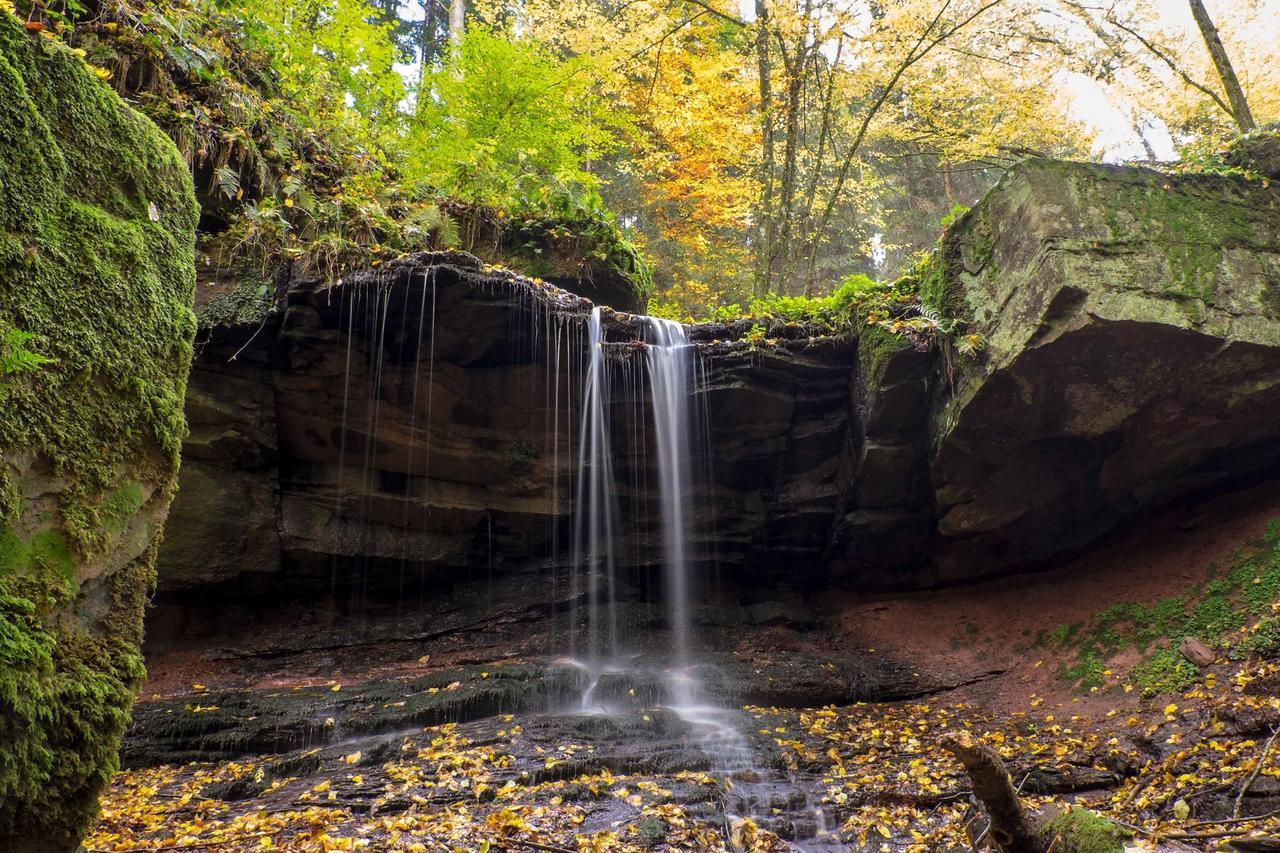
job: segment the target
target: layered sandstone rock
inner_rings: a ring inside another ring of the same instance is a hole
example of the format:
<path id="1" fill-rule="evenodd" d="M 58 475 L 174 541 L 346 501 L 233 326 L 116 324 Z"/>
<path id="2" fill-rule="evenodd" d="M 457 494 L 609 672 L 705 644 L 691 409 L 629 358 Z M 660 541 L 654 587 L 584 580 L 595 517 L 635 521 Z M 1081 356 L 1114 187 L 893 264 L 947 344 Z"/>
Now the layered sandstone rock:
<path id="1" fill-rule="evenodd" d="M 988 341 L 980 361 L 960 364 L 951 389 L 940 384 L 932 432 L 931 472 L 937 509 L 936 565 L 943 581 L 1032 565 L 1083 546 L 1143 510 L 1207 489 L 1273 475 L 1280 460 L 1280 203 L 1280 192 L 1260 182 L 1208 175 L 1175 177 L 1147 170 L 1031 160 L 1012 171 L 943 240 L 948 305 Z"/>
<path id="2" fill-rule="evenodd" d="M 987 344 L 976 358 L 921 350 L 872 329 L 857 337 L 809 338 L 803 329 L 784 329 L 765 347 L 748 346 L 733 326 L 695 327 L 691 334 L 703 349 L 705 406 L 710 417 L 693 529 L 696 563 L 748 602 L 779 588 L 818 589 L 829 582 L 866 588 L 918 587 L 1029 567 L 1080 548 L 1150 507 L 1269 475 L 1279 461 L 1280 312 L 1280 192 L 1255 181 L 1029 160 L 944 235 L 939 279 L 925 291 Z M 567 567 L 586 300 L 452 254 L 414 256 L 338 283 L 294 281 L 283 310 L 251 323 L 214 325 L 199 358 L 190 409 L 193 426 L 175 528 L 162 555 L 161 592 L 190 601 L 194 594 L 325 596 L 335 590 L 416 595 L 428 605 L 452 584 L 506 575 L 553 578 Z M 619 505 L 625 525 L 617 543 L 637 598 L 651 596 L 660 555 L 637 318 L 605 312 L 617 390 L 612 416 Z"/>

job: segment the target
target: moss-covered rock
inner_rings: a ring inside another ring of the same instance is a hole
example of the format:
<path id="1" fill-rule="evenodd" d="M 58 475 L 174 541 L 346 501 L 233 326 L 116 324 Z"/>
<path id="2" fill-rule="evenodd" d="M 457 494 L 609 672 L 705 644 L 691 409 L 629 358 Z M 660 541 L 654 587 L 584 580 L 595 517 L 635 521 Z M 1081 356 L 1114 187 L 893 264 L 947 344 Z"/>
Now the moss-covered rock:
<path id="1" fill-rule="evenodd" d="M 1203 490 L 1243 482 L 1277 462 L 1280 395 L 1280 187 L 1241 175 L 1170 175 L 1146 169 L 1034 160 L 1018 165 L 944 235 L 936 302 L 987 342 L 981 357 L 956 361 L 953 381 L 940 385 L 933 435 L 932 475 L 943 547 L 938 566 L 944 580 L 1031 564 L 1087 544 L 1137 512 Z"/>
<path id="2" fill-rule="evenodd" d="M 1083 807 L 1071 807 L 1060 812 L 1045 822 L 1042 833 L 1047 843 L 1048 849 L 1061 851 L 1065 853 L 1123 853 L 1128 839 L 1132 838 L 1131 832 L 1096 813 Z"/>
<path id="3" fill-rule="evenodd" d="M 169 139 L 128 107 L 71 50 L 23 29 L 13 16 L 0 14 L 0 336 L 21 344 L 32 357 L 0 374 L 0 850 L 13 851 L 73 850 L 96 809 L 97 794 L 116 767 L 116 752 L 143 669 L 140 653 L 143 608 L 154 577 L 153 560 L 172 493 L 185 426 L 182 405 L 195 325 L 193 313 L 195 204 L 188 171 Z"/>
<path id="4" fill-rule="evenodd" d="M 485 260 L 500 263 L 527 275 L 538 277 L 602 305 L 634 314 L 643 312 L 652 290 L 652 274 L 644 257 L 623 235 L 617 225 L 606 217 L 583 217 L 575 219 L 529 219 L 507 223 L 498 228 L 491 239 L 494 249 L 488 253 L 483 249 L 490 241 L 477 239 L 475 249 Z"/>
<path id="5" fill-rule="evenodd" d="M 1274 123 L 1238 137 L 1228 147 L 1225 158 L 1228 165 L 1272 179 L 1280 179 L 1280 123 Z"/>

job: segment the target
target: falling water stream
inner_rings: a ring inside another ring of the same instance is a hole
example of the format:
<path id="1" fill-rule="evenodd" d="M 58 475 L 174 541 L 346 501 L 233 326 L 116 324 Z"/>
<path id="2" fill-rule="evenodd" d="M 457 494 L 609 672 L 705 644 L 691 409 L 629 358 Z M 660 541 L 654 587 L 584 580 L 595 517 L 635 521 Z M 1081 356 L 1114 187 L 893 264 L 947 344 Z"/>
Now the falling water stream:
<path id="1" fill-rule="evenodd" d="M 585 664 L 589 678 L 582 702 L 584 708 L 592 708 L 601 674 L 617 667 L 618 647 L 616 568 L 614 549 L 617 526 L 617 508 L 609 425 L 610 378 L 606 362 L 601 309 L 596 306 L 589 317 L 586 373 L 582 395 L 577 487 L 578 506 L 574 516 L 572 564 L 578 568 L 571 575 L 571 599 L 585 600 L 587 614 Z M 575 634 L 570 631 L 570 656 L 577 661 L 579 653 Z"/>
<path id="2" fill-rule="evenodd" d="M 664 659 L 662 704 L 688 724 L 691 741 L 705 753 L 713 771 L 735 782 L 727 817 L 747 817 L 768 811 L 779 795 L 793 803 L 792 781 L 757 772 L 754 754 L 744 733 L 746 718 L 741 712 L 713 700 L 704 688 L 692 652 L 693 562 L 690 555 L 697 473 L 704 470 L 694 465 L 694 447 L 707 439 L 697 416 L 701 362 L 681 323 L 644 316 L 644 366 L 653 427 L 654 445 L 641 451 L 654 453 L 660 514 L 665 618 L 669 637 Z M 619 645 L 617 598 L 619 586 L 616 543 L 621 527 L 616 499 L 609 417 L 611 398 L 610 375 L 601 309 L 594 309 L 588 322 L 588 349 L 582 399 L 577 501 L 574 524 L 574 564 L 579 567 L 575 598 L 582 593 L 588 603 L 586 657 L 574 661 L 587 672 L 587 686 L 582 695 L 580 711 L 590 713 L 609 713 L 597 693 L 603 675 L 630 672 L 630 658 Z M 805 797 L 810 804 L 814 838 L 796 845 L 802 849 L 826 849 L 826 816 Z"/>
<path id="3" fill-rule="evenodd" d="M 689 744 L 704 752 L 712 771 L 735 782 L 726 807 L 729 815 L 755 815 L 795 782 L 759 771 L 746 732 L 746 715 L 715 700 L 702 681 L 694 653 L 693 606 L 696 595 L 693 535 L 701 510 L 694 497 L 709 492 L 706 409 L 703 365 L 682 324 L 653 317 L 640 317 L 643 341 L 609 342 L 604 313 L 596 306 L 583 326 L 547 310 L 531 320 L 534 349 L 541 339 L 548 360 L 549 449 L 556 472 L 561 445 L 561 368 L 567 388 L 580 382 L 579 413 L 565 421 L 570 447 L 577 443 L 567 600 L 573 602 L 563 660 L 582 672 L 582 689 L 572 712 L 586 714 L 633 713 L 652 699 L 685 722 Z M 344 468 L 353 462 L 360 466 L 362 493 L 367 503 L 375 490 L 374 440 L 378 433 L 391 289 L 380 283 L 347 296 L 346 343 L 338 464 L 337 513 L 345 510 Z M 619 601 L 633 595 L 633 577 L 622 572 L 639 554 L 623 553 L 625 534 L 648 531 L 647 501 L 631 505 L 624 525 L 615 470 L 615 443 L 637 453 L 636 488 L 640 495 L 655 494 L 659 513 L 662 608 L 666 642 L 656 655 L 635 646 L 637 635 L 625 623 Z M 413 351 L 413 386 L 410 398 L 408 469 L 429 485 L 435 350 L 436 284 L 433 276 L 420 282 L 415 330 L 399 341 L 399 355 Z M 350 412 L 354 374 L 353 337 L 361 332 L 370 345 L 363 371 L 370 386 L 365 412 Z M 618 683 L 649 684 L 628 709 L 609 704 L 619 696 Z M 352 604 L 362 614 L 368 566 L 357 564 Z M 492 584 L 493 518 L 487 515 L 487 553 Z M 419 423 L 419 382 L 426 378 L 425 418 Z M 409 557 L 406 551 L 400 558 L 400 587 L 402 591 Z M 348 435 L 371 437 L 348 448 Z M 358 330 L 357 315 L 366 315 L 366 328 Z M 647 482 L 649 464 L 656 473 L 656 483 Z M 351 432 L 363 414 L 363 432 Z M 411 316 L 407 292 L 403 314 Z M 826 822 L 815 809 L 818 828 Z M 413 441 L 422 433 L 422 449 Z"/>

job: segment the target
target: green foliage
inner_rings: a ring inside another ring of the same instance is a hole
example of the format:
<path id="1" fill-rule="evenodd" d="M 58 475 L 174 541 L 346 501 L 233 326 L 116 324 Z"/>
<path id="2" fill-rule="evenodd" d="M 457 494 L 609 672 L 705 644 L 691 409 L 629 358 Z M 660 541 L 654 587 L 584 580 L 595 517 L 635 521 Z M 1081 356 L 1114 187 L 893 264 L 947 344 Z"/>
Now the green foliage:
<path id="1" fill-rule="evenodd" d="M 464 202 L 519 214 L 537 213 L 571 217 L 600 210 L 599 181 L 583 164 L 616 146 L 615 135 L 625 125 L 621 115 L 611 111 L 592 93 L 582 60 L 565 61 L 532 39 L 515 40 L 500 32 L 473 25 L 440 68 L 429 77 L 413 121 L 408 155 L 409 175 L 440 192 Z"/>
<path id="2" fill-rule="evenodd" d="M 1197 667 L 1185 659 L 1174 648 L 1160 648 L 1145 658 L 1131 671 L 1130 680 L 1139 689 L 1143 698 L 1169 693 L 1184 691 L 1194 684 L 1198 675 Z"/>
<path id="3" fill-rule="evenodd" d="M 1230 633 L 1241 628 L 1252 618 L 1268 613 L 1280 598 L 1280 518 L 1268 523 L 1263 541 L 1239 554 L 1230 570 L 1191 591 L 1187 597 L 1171 597 L 1151 602 L 1118 602 L 1098 614 L 1081 634 L 1077 625 L 1065 626 L 1037 635 L 1035 646 L 1078 647 L 1074 660 L 1061 668 L 1060 676 L 1084 689 L 1102 687 L 1106 659 L 1130 647 L 1144 654 L 1129 679 L 1147 695 L 1184 689 L 1194 681 L 1197 669 L 1175 651 L 1182 638 L 1190 635 L 1211 644 L 1222 644 Z M 1232 652 L 1237 656 L 1253 652 L 1267 655 L 1280 648 L 1280 622 L 1270 617 L 1260 620 Z"/>
<path id="4" fill-rule="evenodd" d="M 1280 618 L 1268 617 L 1259 621 L 1248 635 L 1239 645 L 1239 651 L 1249 654 L 1255 654 L 1265 657 L 1273 657 L 1280 654 Z"/>
<path id="5" fill-rule="evenodd" d="M 34 334 L 16 329 L 4 329 L 0 334 L 0 378 L 9 375 L 32 373 L 49 364 L 54 360 L 28 348 L 27 344 L 35 342 L 36 338 Z"/>
<path id="6" fill-rule="evenodd" d="M 250 0 L 232 5 L 216 0 L 113 0 L 63 32 L 137 106 L 168 133 L 194 168 L 207 231 L 200 236 L 201 267 L 261 282 L 293 263 L 332 277 L 397 253 L 427 248 L 474 247 L 495 229 L 504 246 L 511 241 L 504 232 L 552 218 L 609 235 L 607 240 L 584 239 L 587 251 L 603 253 L 609 265 L 633 277 L 642 293 L 648 290 L 649 268 L 600 203 L 596 179 L 584 164 L 611 148 L 626 118 L 604 109 L 591 92 L 580 63 L 566 62 L 536 42 L 475 28 L 460 47 L 424 75 L 416 111 L 396 62 L 401 59 L 392 21 L 373 13 L 366 0 Z M 262 315 L 275 297 L 270 293 L 216 309 L 239 318 Z"/>
<path id="7" fill-rule="evenodd" d="M 753 347 L 758 347 L 763 346 L 766 341 L 766 330 L 761 324 L 753 324 L 744 336 L 743 340 Z"/>
<path id="8" fill-rule="evenodd" d="M 925 348 L 941 341 L 963 356 L 974 356 L 985 348 L 987 341 L 981 334 L 964 331 L 964 324 L 947 305 L 948 285 L 939 256 L 942 249 L 941 245 L 933 251 L 920 253 L 909 273 L 893 282 L 880 282 L 862 274 L 851 275 L 829 295 L 821 297 L 770 294 L 752 299 L 745 308 L 737 304 L 716 307 L 698 321 L 705 322 L 723 322 L 741 319 L 813 325 L 821 332 L 839 334 L 857 331 L 864 337 L 873 338 L 872 352 L 864 352 L 864 357 L 878 362 L 885 353 L 881 349 L 905 345 Z M 958 204 L 940 221 L 944 230 L 969 210 Z M 650 312 L 663 310 L 665 316 L 678 316 L 680 312 L 674 305 L 651 303 Z M 871 331 L 887 333 L 887 339 L 873 335 Z"/>
<path id="9" fill-rule="evenodd" d="M 971 209 L 968 205 L 956 204 L 938 222 L 944 230 L 949 227 Z"/>
<path id="10" fill-rule="evenodd" d="M 876 281 L 862 274 L 855 274 L 846 279 L 833 293 L 824 297 L 792 296 L 772 294 L 752 299 L 746 308 L 736 304 L 715 307 L 701 318 L 685 317 L 676 303 L 649 302 L 649 314 L 698 322 L 732 322 L 744 319 L 755 321 L 757 326 L 780 323 L 809 325 L 821 333 L 842 334 L 858 330 L 876 329 L 888 333 L 892 345 L 901 345 L 905 340 L 923 344 L 942 331 L 942 327 L 932 319 L 920 313 L 917 293 L 912 280 L 905 278 L 892 283 Z"/>

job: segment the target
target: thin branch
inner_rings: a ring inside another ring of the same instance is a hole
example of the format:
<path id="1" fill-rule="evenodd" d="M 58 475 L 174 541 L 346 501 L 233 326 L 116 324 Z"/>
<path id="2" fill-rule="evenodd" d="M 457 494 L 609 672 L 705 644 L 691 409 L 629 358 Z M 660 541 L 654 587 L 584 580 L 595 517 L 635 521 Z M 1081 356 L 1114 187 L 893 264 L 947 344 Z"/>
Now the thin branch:
<path id="1" fill-rule="evenodd" d="M 1188 85 L 1200 91 L 1212 99 L 1228 115 L 1234 118 L 1234 114 L 1220 96 L 1211 89 L 1195 80 L 1185 71 L 1165 52 L 1134 29 L 1123 23 L 1115 16 L 1112 10 L 1108 9 L 1104 16 L 1104 20 L 1137 40 L 1145 49 L 1156 57 Z M 1101 7 L 1092 7 L 1069 0 L 1062 0 L 1069 7 L 1075 9 L 1087 18 L 1090 11 L 1101 11 Z"/>
<path id="2" fill-rule="evenodd" d="M 1256 815 L 1223 820 L 1209 820 L 1194 822 L 1186 825 L 1185 829 L 1191 829 L 1209 826 L 1226 826 L 1258 821 L 1273 817 L 1280 815 L 1280 809 L 1276 809 Z"/>
<path id="3" fill-rule="evenodd" d="M 680 0 L 680 2 L 690 3 L 703 9 L 707 12 L 739 27 L 746 27 L 747 23 L 736 17 L 715 8 L 703 0 Z"/>
<path id="4" fill-rule="evenodd" d="M 1195 80 L 1156 46 L 1135 30 L 1122 23 L 1112 15 L 1107 15 L 1107 21 L 1135 38 L 1149 51 L 1160 59 L 1189 85 L 1207 95 L 1225 112 L 1234 118 L 1234 114 L 1220 96 L 1211 89 Z"/>
<path id="5" fill-rule="evenodd" d="M 1250 788 L 1261 772 L 1280 733 L 1280 725 L 1273 729 L 1272 733 L 1266 742 L 1262 753 L 1248 778 L 1244 782 L 1235 800 L 1233 812 L 1233 818 L 1239 818 L 1243 800 Z"/>

